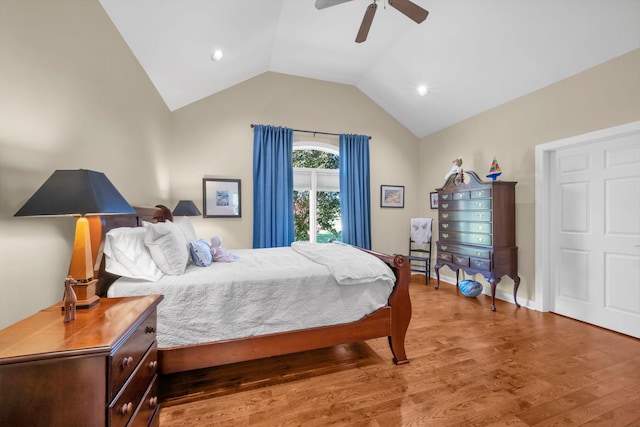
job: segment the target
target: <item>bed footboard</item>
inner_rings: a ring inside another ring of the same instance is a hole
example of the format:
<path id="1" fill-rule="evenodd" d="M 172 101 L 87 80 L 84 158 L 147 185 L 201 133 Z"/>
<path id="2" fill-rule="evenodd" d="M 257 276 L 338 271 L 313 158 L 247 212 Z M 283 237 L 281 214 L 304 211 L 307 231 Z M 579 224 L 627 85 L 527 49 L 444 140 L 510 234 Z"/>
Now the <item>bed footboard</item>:
<path id="1" fill-rule="evenodd" d="M 412 309 L 409 291 L 409 285 L 411 272 L 409 263 L 407 259 L 404 255 L 388 255 L 368 250 L 362 249 L 387 263 L 393 271 L 396 277 L 396 283 L 393 291 L 389 298 L 389 302 L 391 322 L 391 330 L 388 336 L 389 345 L 393 355 L 393 361 L 397 364 L 402 364 L 410 362 L 406 355 L 404 343 L 409 324 L 411 319 Z"/>

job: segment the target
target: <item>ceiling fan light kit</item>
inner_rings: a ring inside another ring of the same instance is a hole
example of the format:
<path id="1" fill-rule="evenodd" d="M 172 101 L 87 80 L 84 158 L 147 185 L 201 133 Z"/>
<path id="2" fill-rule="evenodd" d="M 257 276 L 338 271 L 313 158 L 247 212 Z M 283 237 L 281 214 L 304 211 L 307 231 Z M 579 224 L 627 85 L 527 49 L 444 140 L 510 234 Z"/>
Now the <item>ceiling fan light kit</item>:
<path id="1" fill-rule="evenodd" d="M 424 21 L 427 17 L 429 12 L 416 4 L 409 0 L 387 0 L 388 4 L 408 17 L 418 24 Z M 355 40 L 358 44 L 364 42 L 367 38 L 377 7 L 377 0 L 374 0 L 367 8 Z M 352 0 L 316 0 L 315 5 L 316 9 L 322 9 L 344 3 Z"/>
<path id="2" fill-rule="evenodd" d="M 221 60 L 224 55 L 222 51 L 218 49 L 219 50 L 215 50 L 211 56 L 212 61 L 217 62 Z"/>

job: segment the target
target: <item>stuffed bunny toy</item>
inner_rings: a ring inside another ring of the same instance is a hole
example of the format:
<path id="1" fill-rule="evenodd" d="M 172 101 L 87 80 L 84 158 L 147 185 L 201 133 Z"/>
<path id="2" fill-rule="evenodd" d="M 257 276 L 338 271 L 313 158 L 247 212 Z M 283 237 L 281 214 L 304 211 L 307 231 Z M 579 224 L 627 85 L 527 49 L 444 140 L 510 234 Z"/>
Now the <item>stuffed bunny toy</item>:
<path id="1" fill-rule="evenodd" d="M 211 238 L 211 252 L 214 262 L 233 262 L 238 261 L 239 257 L 237 255 L 227 251 L 222 245 L 222 240 L 220 236 L 216 236 Z"/>

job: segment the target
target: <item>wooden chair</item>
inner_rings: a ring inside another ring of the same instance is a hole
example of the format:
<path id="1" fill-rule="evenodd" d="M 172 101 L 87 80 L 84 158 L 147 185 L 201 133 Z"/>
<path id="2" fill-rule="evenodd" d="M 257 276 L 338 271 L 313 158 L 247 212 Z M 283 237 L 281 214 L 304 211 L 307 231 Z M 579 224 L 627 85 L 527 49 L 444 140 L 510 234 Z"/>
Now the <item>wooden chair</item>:
<path id="1" fill-rule="evenodd" d="M 413 272 L 421 273 L 425 275 L 425 284 L 428 284 L 430 276 L 431 264 L 432 236 L 431 229 L 432 221 L 428 221 L 429 233 L 428 241 L 424 244 L 417 244 L 411 236 L 409 239 L 409 252 L 407 258 L 410 262 L 411 270 Z"/>

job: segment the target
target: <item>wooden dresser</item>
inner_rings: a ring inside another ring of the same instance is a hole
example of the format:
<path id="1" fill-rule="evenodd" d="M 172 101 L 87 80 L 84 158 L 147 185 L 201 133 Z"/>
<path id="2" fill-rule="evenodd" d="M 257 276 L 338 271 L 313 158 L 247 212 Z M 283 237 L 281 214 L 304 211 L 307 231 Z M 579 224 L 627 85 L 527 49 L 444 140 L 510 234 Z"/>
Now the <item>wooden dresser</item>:
<path id="1" fill-rule="evenodd" d="M 518 274 L 518 249 L 516 245 L 515 220 L 515 190 L 516 182 L 498 181 L 483 182 L 474 172 L 465 170 L 462 182 L 459 175 L 450 176 L 442 188 L 438 189 L 438 204 L 439 238 L 437 242 L 437 261 L 434 267 L 437 278 L 437 289 L 440 281 L 439 269 L 445 265 L 456 272 L 456 282 L 458 282 L 460 269 L 471 275 L 481 273 L 491 285 L 492 308 L 495 312 L 495 296 L 496 286 L 505 274 L 514 280 L 514 302 L 519 307 L 517 300 L 517 291 L 520 281 Z"/>
<path id="2" fill-rule="evenodd" d="M 141 297 L 119 298 L 103 298 L 94 308 L 78 310 L 76 320 L 64 324 L 61 302 L 0 331 L 0 426 L 28 425 L 33 426 L 158 426 L 158 395 L 156 331 L 156 307 L 163 298 L 159 294 Z"/>

